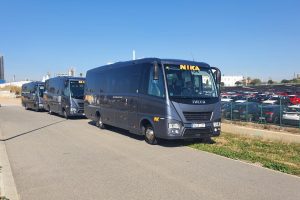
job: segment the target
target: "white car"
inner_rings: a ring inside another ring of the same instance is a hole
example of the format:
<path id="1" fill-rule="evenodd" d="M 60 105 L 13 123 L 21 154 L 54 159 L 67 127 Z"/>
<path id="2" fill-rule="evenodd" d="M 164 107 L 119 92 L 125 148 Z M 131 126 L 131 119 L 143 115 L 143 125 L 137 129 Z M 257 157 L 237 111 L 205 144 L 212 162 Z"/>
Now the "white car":
<path id="1" fill-rule="evenodd" d="M 272 104 L 270 105 L 276 104 L 277 100 L 272 100 L 268 99 L 270 100 L 266 100 L 261 103 L 266 104 Z"/>
<path id="2" fill-rule="evenodd" d="M 233 100 L 229 98 L 221 98 L 221 101 L 224 102 L 231 102 Z"/>
<path id="3" fill-rule="evenodd" d="M 292 105 L 294 106 L 289 106 L 284 112 L 282 118 L 284 124 L 286 124 L 298 126 L 300 127 L 300 105 Z"/>

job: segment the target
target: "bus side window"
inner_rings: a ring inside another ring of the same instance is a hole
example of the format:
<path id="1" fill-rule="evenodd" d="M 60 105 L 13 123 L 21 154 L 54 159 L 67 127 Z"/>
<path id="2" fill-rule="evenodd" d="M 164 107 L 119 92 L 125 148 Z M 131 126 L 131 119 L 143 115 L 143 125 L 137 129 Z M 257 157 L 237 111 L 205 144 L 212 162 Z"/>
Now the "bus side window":
<path id="1" fill-rule="evenodd" d="M 66 96 L 70 96 L 70 92 L 69 87 L 65 87 L 64 90 L 64 95 Z"/>
<path id="2" fill-rule="evenodd" d="M 148 91 L 148 95 L 160 97 L 164 98 L 165 97 L 164 82 L 162 71 L 160 66 L 159 70 L 159 78 L 158 80 L 154 80 L 153 78 L 154 68 L 155 67 L 151 66 L 149 76 Z"/>

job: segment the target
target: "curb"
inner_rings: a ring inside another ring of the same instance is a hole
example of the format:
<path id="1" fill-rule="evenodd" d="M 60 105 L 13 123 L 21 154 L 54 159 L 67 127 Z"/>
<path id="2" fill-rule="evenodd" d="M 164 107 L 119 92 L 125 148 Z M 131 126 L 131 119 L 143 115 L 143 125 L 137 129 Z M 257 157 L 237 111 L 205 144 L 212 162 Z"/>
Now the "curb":
<path id="1" fill-rule="evenodd" d="M 5 145 L 6 144 L 2 141 L 0 143 L 0 164 L 1 168 L 0 175 L 0 194 L 1 198 L 2 196 L 7 198 L 10 200 L 18 200 L 20 199 L 18 194 L 17 191 L 11 168 L 10 163 L 8 159 L 7 153 Z M 0 130 L 0 138 L 2 139 L 1 128 Z"/>

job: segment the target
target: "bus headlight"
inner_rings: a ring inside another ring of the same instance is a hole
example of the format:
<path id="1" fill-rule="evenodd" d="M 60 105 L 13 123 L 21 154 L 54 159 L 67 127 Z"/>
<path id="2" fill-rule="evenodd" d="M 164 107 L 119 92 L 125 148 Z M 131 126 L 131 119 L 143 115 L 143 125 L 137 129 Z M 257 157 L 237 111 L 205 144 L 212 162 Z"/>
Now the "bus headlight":
<path id="1" fill-rule="evenodd" d="M 178 123 L 169 123 L 168 126 L 169 129 L 180 129 L 181 127 L 182 126 Z"/>
<path id="2" fill-rule="evenodd" d="M 216 127 L 220 127 L 221 126 L 221 122 L 213 122 L 213 126 Z"/>
<path id="3" fill-rule="evenodd" d="M 72 107 L 70 108 L 70 112 L 74 113 L 78 110 L 76 108 Z"/>
<path id="4" fill-rule="evenodd" d="M 172 135 L 180 135 L 181 124 L 179 123 L 168 123 L 169 134 L 170 133 Z"/>

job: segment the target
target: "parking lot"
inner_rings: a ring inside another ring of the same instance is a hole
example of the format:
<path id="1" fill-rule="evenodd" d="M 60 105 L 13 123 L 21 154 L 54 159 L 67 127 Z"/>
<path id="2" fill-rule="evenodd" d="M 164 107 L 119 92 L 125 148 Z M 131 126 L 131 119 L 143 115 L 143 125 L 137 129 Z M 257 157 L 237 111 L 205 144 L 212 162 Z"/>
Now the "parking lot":
<path id="1" fill-rule="evenodd" d="M 240 87 L 224 88 L 222 94 L 222 117 L 225 119 L 230 120 L 252 122 L 264 124 L 274 124 L 280 126 L 287 126 L 291 127 L 300 128 L 300 89 L 298 84 L 293 86 L 274 86 L 246 87 Z"/>
<path id="2" fill-rule="evenodd" d="M 44 199 L 142 199 L 287 199 L 299 199 L 300 195 L 299 191 L 300 183 L 299 178 L 290 175 L 284 174 L 242 162 L 229 159 L 212 154 L 187 148 L 178 143 L 168 143 L 156 146 L 147 145 L 141 138 L 116 129 L 100 130 L 86 119 L 66 120 L 62 118 L 42 112 L 25 111 L 21 106 L 5 106 L 0 108 L 0 124 L 2 139 L 6 147 L 17 189 L 21 199 Z"/>

